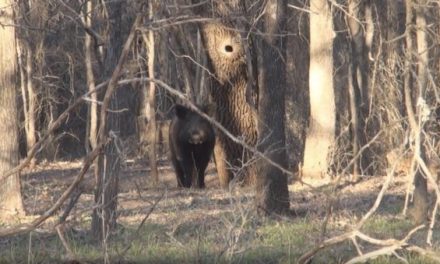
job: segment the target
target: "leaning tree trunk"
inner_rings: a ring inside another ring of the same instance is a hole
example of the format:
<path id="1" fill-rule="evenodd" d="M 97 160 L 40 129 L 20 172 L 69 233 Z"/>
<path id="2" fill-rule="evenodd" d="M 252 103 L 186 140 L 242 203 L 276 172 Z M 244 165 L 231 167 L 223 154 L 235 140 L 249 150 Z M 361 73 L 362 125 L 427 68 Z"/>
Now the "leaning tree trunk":
<path id="1" fill-rule="evenodd" d="M 1 26 L 0 33 L 1 38 L 0 43 L 0 136 L 2 139 L 0 142 L 0 152 L 2 156 L 0 160 L 0 219 L 4 220 L 17 215 L 23 215 L 24 211 L 21 194 L 19 174 L 14 174 L 3 178 L 3 174 L 18 165 L 19 160 L 18 137 L 18 122 L 16 98 L 16 50 L 15 27 L 11 26 Z M 0 24 L 5 25 L 14 25 L 13 12 L 14 1 L 6 0 L 0 0 L 0 7 L 2 11 L 0 17 Z"/>
<path id="2" fill-rule="evenodd" d="M 259 59 L 260 59 L 259 72 L 258 133 L 258 150 L 263 153 L 270 159 L 285 168 L 286 164 L 285 133 L 284 125 L 285 113 L 285 106 L 284 102 L 286 81 L 286 74 L 284 58 L 286 54 L 285 49 L 285 43 L 286 37 L 282 35 L 285 32 L 287 0 L 269 0 L 266 4 L 266 11 L 263 17 L 263 28 L 264 36 L 262 42 Z M 265 213 L 282 213 L 288 211 L 289 207 L 289 194 L 287 184 L 287 175 L 277 168 L 270 164 L 266 159 L 258 161 L 258 173 L 256 176 L 256 203 L 259 211 Z"/>
<path id="3" fill-rule="evenodd" d="M 201 30 L 204 45 L 207 52 L 209 68 L 215 75 L 210 77 L 210 93 L 213 100 L 216 104 L 216 119 L 230 132 L 235 136 L 242 138 L 248 144 L 255 146 L 257 139 L 255 115 L 247 98 L 246 94 L 248 79 L 245 50 L 239 30 L 236 30 L 237 22 L 243 18 L 244 10 L 243 1 L 235 0 L 215 1 L 200 5 L 196 8 L 196 13 L 202 16 L 212 14 L 217 21 L 202 23 Z M 240 173 L 245 181 L 254 179 L 252 165 L 247 164 L 245 168 L 241 167 L 250 160 L 250 154 L 240 145 L 233 142 L 223 133 L 218 132 L 214 153 L 221 187 L 227 187 L 231 179 Z M 255 93 L 248 98 L 256 98 Z M 193 4 L 201 2 L 193 0 Z"/>
<path id="4" fill-rule="evenodd" d="M 333 40 L 335 36 L 332 20 L 332 14 L 330 4 L 327 0 L 310 0 L 310 69 L 309 74 L 310 103 L 311 109 L 310 116 L 309 129 L 306 138 L 303 172 L 305 177 L 309 177 L 314 178 L 326 175 L 330 165 L 329 155 L 335 141 L 336 117 L 335 94 L 333 84 Z"/>

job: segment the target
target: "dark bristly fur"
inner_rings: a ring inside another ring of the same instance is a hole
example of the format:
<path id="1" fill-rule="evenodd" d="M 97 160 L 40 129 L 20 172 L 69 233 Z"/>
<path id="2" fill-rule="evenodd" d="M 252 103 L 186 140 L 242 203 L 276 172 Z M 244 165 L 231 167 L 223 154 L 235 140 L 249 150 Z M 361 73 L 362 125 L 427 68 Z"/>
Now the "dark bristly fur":
<path id="1" fill-rule="evenodd" d="M 178 186 L 187 188 L 191 187 L 204 188 L 205 186 L 204 180 L 206 168 L 208 164 L 215 145 L 215 135 L 211 124 L 197 113 L 182 105 L 176 104 L 174 108 L 175 115 L 170 125 L 169 134 L 169 139 L 171 160 L 175 170 Z M 199 108 L 209 115 L 211 111 L 210 106 L 206 106 Z"/>

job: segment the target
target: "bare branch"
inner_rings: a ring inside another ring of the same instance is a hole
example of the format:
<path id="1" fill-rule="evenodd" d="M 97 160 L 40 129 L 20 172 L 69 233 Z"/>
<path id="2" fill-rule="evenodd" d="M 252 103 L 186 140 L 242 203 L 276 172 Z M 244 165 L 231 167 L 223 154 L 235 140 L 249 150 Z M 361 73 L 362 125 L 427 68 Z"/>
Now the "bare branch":
<path id="1" fill-rule="evenodd" d="M 92 164 L 94 160 L 99 154 L 104 146 L 107 142 L 103 142 L 95 148 L 85 159 L 84 164 L 82 168 L 72 183 L 63 193 L 60 197 L 54 204 L 54 205 L 45 212 L 39 217 L 28 224 L 23 224 L 10 228 L 0 229 L 0 237 L 4 237 L 8 236 L 21 234 L 26 233 L 33 230 L 39 226 L 56 212 L 63 204 L 71 194 L 77 187 L 83 179 L 86 173 Z"/>
<path id="2" fill-rule="evenodd" d="M 86 33 L 93 37 L 97 46 L 103 45 L 105 42 L 103 38 L 89 26 L 84 23 L 83 19 L 80 14 L 79 14 L 71 7 L 62 0 L 59 0 L 60 3 L 68 10 L 76 16 L 76 19 L 73 20 L 80 25 L 84 30 Z"/>
<path id="3" fill-rule="evenodd" d="M 396 252 L 397 250 L 406 249 L 404 248 L 408 246 L 408 241 L 412 236 L 414 234 L 421 229 L 425 227 L 424 225 L 420 225 L 411 230 L 403 239 L 399 241 L 391 240 L 392 244 L 379 249 L 351 259 L 350 261 L 346 262 L 346 264 L 362 263 L 380 256 L 387 255 L 392 255 L 397 254 Z M 377 241 L 379 240 L 374 240 Z"/>

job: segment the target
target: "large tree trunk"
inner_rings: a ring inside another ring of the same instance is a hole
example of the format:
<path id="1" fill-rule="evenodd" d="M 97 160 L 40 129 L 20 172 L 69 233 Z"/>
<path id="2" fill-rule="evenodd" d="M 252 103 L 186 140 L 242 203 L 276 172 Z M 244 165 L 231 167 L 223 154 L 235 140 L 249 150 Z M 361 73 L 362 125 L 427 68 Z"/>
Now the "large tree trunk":
<path id="1" fill-rule="evenodd" d="M 285 133 L 284 125 L 285 113 L 285 106 L 284 102 L 286 81 L 286 74 L 284 58 L 286 54 L 285 37 L 281 34 L 285 33 L 287 0 L 269 0 L 266 4 L 266 11 L 263 17 L 263 29 L 264 35 L 260 52 L 259 80 L 258 125 L 258 150 L 263 153 L 274 162 L 285 168 L 286 164 Z M 264 159 L 258 162 L 258 173 L 256 176 L 256 203 L 259 211 L 265 213 L 282 213 L 288 211 L 289 207 L 289 194 L 287 186 L 287 176 Z"/>
<path id="2" fill-rule="evenodd" d="M 0 152 L 2 156 L 0 160 L 0 220 L 5 221 L 16 215 L 23 215 L 24 211 L 21 194 L 19 173 L 3 178 L 3 174 L 18 165 L 19 159 L 18 136 L 18 121 L 16 98 L 16 50 L 15 27 L 11 26 L 1 26 L 0 33 L 1 38 L 0 43 L 0 136 L 2 139 L 0 142 Z M 0 0 L 0 7 L 2 11 L 0 18 L 0 24 L 5 25 L 14 25 L 13 12 L 14 2 L 9 0 Z"/>
<path id="3" fill-rule="evenodd" d="M 95 193 L 95 202 L 98 207 L 94 211 L 92 217 L 92 232 L 95 238 L 100 240 L 105 243 L 109 234 L 116 226 L 116 217 L 119 173 L 120 165 L 120 159 L 116 148 L 118 133 L 120 130 L 120 120 L 118 111 L 109 111 L 105 114 L 106 109 L 102 106 L 100 117 L 100 130 L 105 130 L 99 132 L 98 139 L 101 141 L 110 136 L 110 142 L 104 147 L 104 153 L 99 156 L 95 165 L 98 168 L 95 170 L 97 182 Z M 106 52 L 104 76 L 109 79 L 112 75 L 122 50 L 122 37 L 121 26 L 122 10 L 123 4 L 120 2 L 112 2 L 107 5 L 109 26 L 108 31 L 110 34 L 106 46 L 107 50 Z M 118 99 L 115 92 L 112 94 L 108 107 L 113 110 L 117 110 L 119 107 Z M 112 89 L 109 84 L 107 89 Z"/>
<path id="4" fill-rule="evenodd" d="M 309 74 L 310 103 L 311 108 L 309 128 L 306 139 L 303 172 L 305 177 L 318 177 L 326 175 L 328 171 L 330 161 L 329 156 L 335 141 L 336 117 L 335 95 L 333 77 L 334 72 L 333 65 L 333 41 L 335 34 L 333 28 L 331 7 L 327 0 L 310 0 L 310 76 Z"/>
<path id="5" fill-rule="evenodd" d="M 215 76 L 210 76 L 210 93 L 213 100 L 216 104 L 216 119 L 235 136 L 240 137 L 249 144 L 255 145 L 257 139 L 255 115 L 246 98 L 246 93 L 248 82 L 248 77 L 245 52 L 239 30 L 234 29 L 239 23 L 234 23 L 233 20 L 243 19 L 244 9 L 242 1 L 236 0 L 210 2 L 199 6 L 196 13 L 200 15 L 212 14 L 216 18 L 220 18 L 218 22 L 207 22 L 201 25 L 201 31 L 203 40 L 208 56 L 208 63 Z M 242 146 L 233 142 L 219 131 L 214 152 L 221 187 L 227 187 L 231 179 L 239 174 L 243 173 L 244 180 L 253 180 L 253 172 L 252 165 L 242 168 L 250 159 L 250 154 L 245 151 Z M 255 94 L 249 97 L 256 98 Z M 196 4 L 200 1 L 192 1 Z"/>

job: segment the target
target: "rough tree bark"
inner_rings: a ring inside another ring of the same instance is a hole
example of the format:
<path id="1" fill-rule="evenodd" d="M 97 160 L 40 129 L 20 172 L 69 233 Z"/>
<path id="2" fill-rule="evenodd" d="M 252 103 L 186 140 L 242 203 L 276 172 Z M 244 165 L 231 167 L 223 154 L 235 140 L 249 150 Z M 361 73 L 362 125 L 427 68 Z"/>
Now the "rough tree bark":
<path id="1" fill-rule="evenodd" d="M 424 6 L 427 4 L 425 0 L 406 0 L 406 43 L 407 47 L 406 51 L 405 70 L 405 82 L 404 86 L 405 102 L 412 137 L 414 140 L 413 146 L 414 150 L 414 154 L 426 161 L 426 156 L 423 141 L 423 123 L 421 119 L 420 107 L 417 107 L 417 113 L 414 109 L 414 104 L 413 95 L 417 95 L 417 100 L 423 99 L 425 94 L 428 77 L 427 66 L 428 68 L 428 48 L 426 36 L 427 25 L 426 24 L 425 10 Z M 425 176 L 423 175 L 420 167 L 416 166 L 414 178 L 412 178 L 414 186 L 413 197 L 410 201 L 409 206 L 410 210 L 409 212 L 415 223 L 420 224 L 427 220 L 429 203 L 428 198 L 427 181 Z M 417 82 L 412 78 L 413 70 L 417 62 Z M 414 30 L 416 27 L 416 42 L 414 39 Z M 418 46 L 414 49 L 414 40 Z M 418 54 L 417 58 L 414 54 Z"/>
<path id="2" fill-rule="evenodd" d="M 335 141 L 336 117 L 335 94 L 333 86 L 333 40 L 335 36 L 332 20 L 333 20 L 330 4 L 327 0 L 310 0 L 310 73 L 309 78 L 310 100 L 311 111 L 310 116 L 309 129 L 306 137 L 303 172 L 305 177 L 309 177 L 314 178 L 326 175 L 330 164 L 328 157 Z"/>
<path id="3" fill-rule="evenodd" d="M 257 127 L 258 129 L 258 150 L 280 165 L 286 168 L 285 129 L 284 125 L 285 113 L 285 103 L 284 103 L 286 80 L 286 69 L 285 60 L 286 50 L 285 43 L 286 37 L 282 35 L 285 33 L 287 0 L 270 0 L 266 2 L 265 13 L 263 16 L 263 36 L 259 58 L 260 63 L 258 81 L 259 86 L 258 119 Z M 274 212 L 277 213 L 284 213 L 288 211 L 289 207 L 289 194 L 287 185 L 287 177 L 283 172 L 271 165 L 265 159 L 258 162 L 258 173 L 256 176 L 256 202 L 258 211 L 266 214 Z"/>
<path id="4" fill-rule="evenodd" d="M 257 140 L 255 114 L 251 106 L 246 99 L 246 92 L 248 77 L 245 51 L 240 33 L 236 28 L 238 20 L 243 19 L 244 9 L 244 1 L 235 0 L 221 1 L 216 1 L 203 4 L 199 1 L 193 0 L 193 4 L 199 4 L 195 9 L 195 13 L 201 16 L 211 15 L 219 20 L 212 22 L 206 22 L 201 25 L 201 31 L 204 45 L 208 55 L 208 66 L 215 76 L 210 78 L 210 93 L 213 100 L 216 104 L 216 119 L 235 136 L 242 137 L 249 145 L 255 145 Z M 229 182 L 234 176 L 233 170 L 239 169 L 250 160 L 250 154 L 239 145 L 233 142 L 221 133 L 217 133 L 217 140 L 214 152 L 221 187 L 228 187 Z M 244 173 L 242 179 L 252 181 L 254 171 L 249 163 L 244 171 L 236 171 Z M 256 98 L 255 93 L 251 97 Z"/>
<path id="5" fill-rule="evenodd" d="M 97 157 L 95 176 L 97 180 L 95 194 L 95 202 L 98 207 L 93 211 L 92 218 L 92 232 L 95 238 L 101 241 L 106 241 L 108 235 L 116 226 L 116 217 L 117 201 L 120 160 L 116 145 L 116 141 L 120 127 L 119 115 L 117 111 L 109 111 L 105 113 L 106 109 L 102 106 L 100 116 L 100 126 L 98 132 L 98 141 L 102 140 L 106 137 L 110 137 L 111 141 L 104 147 L 104 153 Z M 123 42 L 122 43 L 121 21 L 123 4 L 120 2 L 112 2 L 107 4 L 108 18 L 108 30 L 109 34 L 106 45 L 106 53 L 104 75 L 107 78 L 111 78 L 114 71 L 121 53 Z M 112 110 L 118 110 L 118 99 L 115 93 L 112 94 L 108 107 Z M 110 83 L 106 89 L 111 89 Z"/>
<path id="6" fill-rule="evenodd" d="M 8 0 L 0 0 L 0 7 L 2 11 L 0 17 L 0 33 L 1 38 L 0 43 L 0 136 L 2 139 L 0 142 L 0 151 L 1 155 L 0 162 L 0 221 L 10 220 L 10 217 L 24 214 L 19 174 L 16 174 L 3 178 L 3 173 L 18 165 L 19 159 L 18 136 L 18 121 L 16 98 L 16 45 L 13 11 L 14 1 Z"/>

